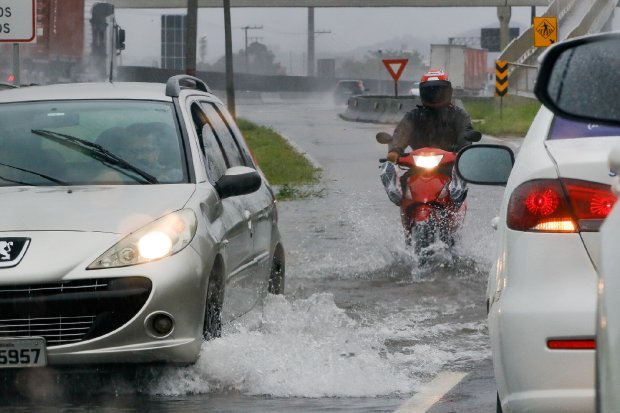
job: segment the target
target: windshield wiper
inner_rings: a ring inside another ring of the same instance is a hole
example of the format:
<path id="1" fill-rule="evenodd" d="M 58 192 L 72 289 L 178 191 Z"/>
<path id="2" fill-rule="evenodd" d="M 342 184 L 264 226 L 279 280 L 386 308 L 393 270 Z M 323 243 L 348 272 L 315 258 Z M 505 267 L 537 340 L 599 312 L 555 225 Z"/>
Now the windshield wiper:
<path id="1" fill-rule="evenodd" d="M 34 175 L 38 176 L 60 185 L 64 186 L 68 185 L 68 183 L 53 177 L 40 173 L 26 169 L 3 163 L 0 162 L 0 165 L 11 168 Z M 0 177 L 1 178 L 6 181 L 26 185 L 37 186 L 31 183 L 26 183 L 5 178 L 6 177 Z"/>
<path id="2" fill-rule="evenodd" d="M 73 150 L 77 151 L 112 167 L 125 175 L 135 179 L 135 177 L 125 172 L 130 171 L 140 176 L 147 182 L 151 184 L 157 184 L 158 180 L 153 176 L 137 167 L 124 160 L 118 156 L 99 145 L 80 138 L 65 134 L 41 129 L 32 129 L 32 133 L 58 143 Z"/>

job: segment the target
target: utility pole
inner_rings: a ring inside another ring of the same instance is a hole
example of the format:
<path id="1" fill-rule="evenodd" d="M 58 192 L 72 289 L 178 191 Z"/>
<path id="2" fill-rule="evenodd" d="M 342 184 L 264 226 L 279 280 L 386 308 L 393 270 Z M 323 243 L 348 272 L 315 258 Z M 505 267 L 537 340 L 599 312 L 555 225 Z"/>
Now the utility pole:
<path id="1" fill-rule="evenodd" d="M 319 34 L 327 34 L 331 33 L 331 30 L 315 30 L 314 25 L 314 7 L 308 7 L 308 48 L 307 71 L 307 76 L 312 78 L 315 74 L 315 36 Z"/>
<path id="2" fill-rule="evenodd" d="M 188 0 L 187 13 L 187 25 L 185 35 L 185 40 L 186 48 L 185 52 L 186 58 L 186 74 L 193 76 L 196 76 L 196 51 L 197 29 L 198 0 Z"/>
<path id="3" fill-rule="evenodd" d="M 245 33 L 245 42 L 244 57 L 246 74 L 250 72 L 249 67 L 249 61 L 247 52 L 248 44 L 248 30 L 259 30 L 263 29 L 263 28 L 262 24 L 261 26 L 245 26 L 241 28 Z"/>
<path id="4" fill-rule="evenodd" d="M 227 106 L 230 113 L 233 118 L 236 118 L 235 102 L 235 92 L 234 88 L 232 42 L 231 19 L 230 4 L 230 0 L 223 0 L 225 27 L 225 44 L 226 78 L 227 102 Z"/>
<path id="5" fill-rule="evenodd" d="M 315 51 L 315 40 L 314 35 L 315 31 L 314 22 L 314 7 L 308 7 L 308 29 L 307 62 L 307 77 L 314 77 Z"/>

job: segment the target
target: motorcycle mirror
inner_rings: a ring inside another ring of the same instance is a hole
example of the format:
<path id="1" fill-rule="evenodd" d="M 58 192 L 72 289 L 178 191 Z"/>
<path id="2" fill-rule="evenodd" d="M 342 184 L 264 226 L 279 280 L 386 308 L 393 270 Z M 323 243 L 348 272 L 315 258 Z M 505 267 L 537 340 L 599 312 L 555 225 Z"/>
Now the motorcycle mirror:
<path id="1" fill-rule="evenodd" d="M 393 140 L 391 135 L 385 132 L 379 132 L 378 134 L 377 132 L 376 138 L 377 142 L 383 144 L 388 144 L 392 143 L 392 139 Z"/>
<path id="2" fill-rule="evenodd" d="M 467 140 L 469 142 L 478 142 L 481 140 L 482 134 L 478 131 L 472 130 L 465 133 L 465 140 Z"/>

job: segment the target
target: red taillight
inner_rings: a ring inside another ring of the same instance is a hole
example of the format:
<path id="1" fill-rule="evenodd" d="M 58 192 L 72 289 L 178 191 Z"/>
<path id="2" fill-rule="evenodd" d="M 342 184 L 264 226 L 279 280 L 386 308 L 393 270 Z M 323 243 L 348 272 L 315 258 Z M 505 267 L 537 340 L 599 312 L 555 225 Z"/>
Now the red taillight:
<path id="1" fill-rule="evenodd" d="M 551 339 L 547 341 L 547 347 L 552 350 L 596 350 L 596 339 Z"/>
<path id="2" fill-rule="evenodd" d="M 522 231 L 549 232 L 563 232 L 596 231 L 615 203 L 615 196 L 611 193 L 609 185 L 571 179 L 552 180 L 548 179 L 542 179 L 527 182 L 516 188 L 510 199 L 508 210 L 507 224 L 510 229 Z"/>
<path id="3" fill-rule="evenodd" d="M 573 209 L 578 220 L 591 219 L 605 219 L 616 202 L 616 198 L 611 191 L 610 186 L 591 182 L 568 179 L 563 179 L 562 182 L 569 196 Z"/>

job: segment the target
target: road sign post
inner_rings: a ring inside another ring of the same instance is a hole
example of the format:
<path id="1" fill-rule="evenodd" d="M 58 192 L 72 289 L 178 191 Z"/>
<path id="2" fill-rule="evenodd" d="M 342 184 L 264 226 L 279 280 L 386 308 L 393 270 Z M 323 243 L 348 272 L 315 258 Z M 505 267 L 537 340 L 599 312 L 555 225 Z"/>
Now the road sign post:
<path id="1" fill-rule="evenodd" d="M 19 85 L 20 83 L 20 68 L 19 43 L 32 42 L 35 38 L 35 9 L 35 0 L 0 0 L 0 42 L 13 43 L 13 74 L 14 78 L 13 83 Z"/>
<path id="2" fill-rule="evenodd" d="M 398 81 L 404 70 L 408 62 L 408 59 L 385 59 L 381 60 L 394 81 L 395 97 L 398 97 Z"/>
<path id="3" fill-rule="evenodd" d="M 553 16 L 546 16 L 542 17 L 534 17 L 533 21 L 534 41 L 534 47 L 547 47 L 552 45 L 558 41 L 558 25 L 557 18 Z"/>
<path id="4" fill-rule="evenodd" d="M 508 92 L 509 81 L 508 76 L 508 68 L 509 62 L 502 60 L 496 60 L 496 78 L 495 95 L 500 97 L 500 119 L 503 118 L 503 98 Z"/>

